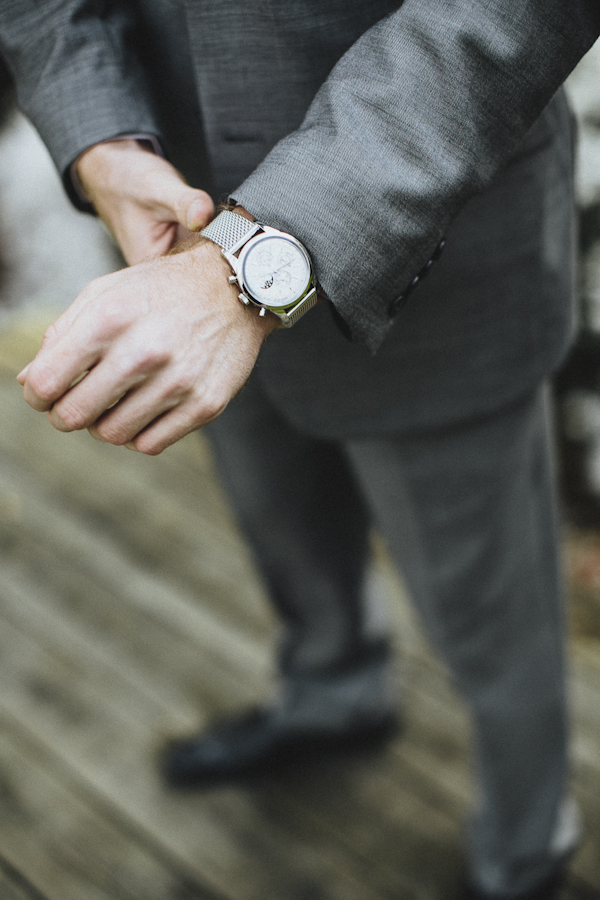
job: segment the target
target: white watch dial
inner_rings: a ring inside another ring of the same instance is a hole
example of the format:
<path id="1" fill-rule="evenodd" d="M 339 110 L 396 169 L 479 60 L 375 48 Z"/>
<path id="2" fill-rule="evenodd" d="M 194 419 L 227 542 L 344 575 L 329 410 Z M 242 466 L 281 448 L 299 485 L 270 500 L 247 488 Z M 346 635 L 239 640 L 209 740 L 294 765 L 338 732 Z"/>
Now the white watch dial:
<path id="1" fill-rule="evenodd" d="M 253 298 L 263 305 L 274 307 L 283 307 L 292 303 L 303 295 L 309 283 L 311 274 L 308 260 L 300 248 L 293 242 L 283 237 L 266 235 L 256 242 L 244 257 L 242 265 L 242 275 L 244 285 Z"/>

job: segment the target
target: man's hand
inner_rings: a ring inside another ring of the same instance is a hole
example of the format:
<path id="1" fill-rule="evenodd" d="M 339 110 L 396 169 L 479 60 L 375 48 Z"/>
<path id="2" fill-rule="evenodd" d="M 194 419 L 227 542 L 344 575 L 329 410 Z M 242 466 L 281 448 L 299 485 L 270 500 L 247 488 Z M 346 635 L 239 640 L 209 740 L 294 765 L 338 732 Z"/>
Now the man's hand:
<path id="1" fill-rule="evenodd" d="M 80 156 L 77 162 L 77 175 L 88 198 L 117 241 L 127 262 L 131 265 L 165 254 L 177 243 L 208 224 L 214 215 L 214 205 L 208 193 L 189 186 L 178 171 L 164 159 L 146 149 L 133 139 L 96 144 Z"/>
<path id="2" fill-rule="evenodd" d="M 228 279 L 230 271 L 217 246 L 203 239 L 191 249 L 107 275 L 90 283 L 66 312 L 47 331 L 39 354 L 18 376 L 28 403 L 36 410 L 46 411 L 53 426 L 62 432 L 88 428 L 98 439 L 153 455 L 218 416 L 249 377 L 264 338 L 279 324 L 274 316 L 259 317 L 257 309 L 243 306 Z"/>
<path id="3" fill-rule="evenodd" d="M 94 145 L 79 158 L 76 171 L 86 194 L 119 243 L 130 268 L 92 281 L 63 315 L 47 331 L 37 358 L 18 375 L 27 402 L 36 410 L 47 411 L 51 424 L 60 431 L 88 429 L 95 438 L 153 455 L 218 416 L 249 377 L 264 338 L 278 323 L 274 316 L 259 317 L 258 310 L 243 307 L 228 279 L 231 272 L 217 246 L 205 240 L 184 251 L 161 258 L 178 242 L 209 223 L 215 212 L 212 200 L 205 192 L 191 188 L 170 164 L 131 140 Z"/>

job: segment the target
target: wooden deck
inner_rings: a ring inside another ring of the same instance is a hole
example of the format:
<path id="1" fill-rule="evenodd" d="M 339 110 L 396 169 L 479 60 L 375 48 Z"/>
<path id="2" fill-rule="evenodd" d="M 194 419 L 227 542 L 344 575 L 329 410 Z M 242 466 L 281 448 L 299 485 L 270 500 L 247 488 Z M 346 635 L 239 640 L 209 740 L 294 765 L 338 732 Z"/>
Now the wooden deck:
<path id="1" fill-rule="evenodd" d="M 189 793 L 168 792 L 156 777 L 156 755 L 166 736 L 196 728 L 222 713 L 260 699 L 271 686 L 272 620 L 260 585 L 213 474 L 205 442 L 194 435 L 155 459 L 94 442 L 87 434 L 60 435 L 24 404 L 14 375 L 37 348 L 42 323 L 28 319 L 0 337 L 0 900 L 409 900 L 453 897 L 464 873 L 461 832 L 470 801 L 465 715 L 441 668 L 427 651 L 399 582 L 380 549 L 377 576 L 389 599 L 399 651 L 405 731 L 383 754 L 300 772 L 283 781 Z M 600 898 L 600 553 L 592 538 L 571 541 L 569 560 L 578 579 L 573 601 L 572 686 L 575 724 L 573 780 L 585 817 L 586 840 L 574 862 L 563 900 Z"/>

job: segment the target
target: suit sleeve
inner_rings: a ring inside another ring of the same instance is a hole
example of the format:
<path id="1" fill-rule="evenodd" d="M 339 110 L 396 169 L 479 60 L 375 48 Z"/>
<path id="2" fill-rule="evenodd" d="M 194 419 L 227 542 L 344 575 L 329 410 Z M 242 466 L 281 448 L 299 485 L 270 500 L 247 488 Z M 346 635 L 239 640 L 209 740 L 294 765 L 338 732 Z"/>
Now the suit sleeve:
<path id="1" fill-rule="evenodd" d="M 0 0 L 0 50 L 15 79 L 19 106 L 35 125 L 63 176 L 65 187 L 76 207 L 86 208 L 86 204 L 78 197 L 68 176 L 71 162 L 88 147 L 108 137 L 131 133 L 144 133 L 160 137 L 144 74 L 132 45 L 134 38 L 131 5 L 112 0 Z"/>
<path id="2" fill-rule="evenodd" d="M 406 0 L 402 6 L 363 35 L 342 58 L 316 96 L 301 127 L 279 143 L 233 196 L 260 220 L 295 234 L 311 250 L 320 283 L 356 339 L 375 351 L 392 325 L 393 302 L 429 257 L 451 221 L 470 196 L 483 190 L 507 163 L 557 89 L 600 33 L 600 4 L 594 0 Z"/>

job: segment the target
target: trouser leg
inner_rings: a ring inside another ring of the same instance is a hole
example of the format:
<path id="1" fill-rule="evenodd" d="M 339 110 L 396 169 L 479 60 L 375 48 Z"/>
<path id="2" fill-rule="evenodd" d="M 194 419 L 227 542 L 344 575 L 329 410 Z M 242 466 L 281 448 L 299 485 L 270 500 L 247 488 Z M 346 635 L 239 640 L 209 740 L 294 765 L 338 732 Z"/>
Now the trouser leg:
<path id="1" fill-rule="evenodd" d="M 216 463 L 283 626 L 280 665 L 285 689 L 295 695 L 295 704 L 306 710 L 307 717 L 341 715 L 355 707 L 389 708 L 391 701 L 389 650 L 386 640 L 377 639 L 371 632 L 365 600 L 365 576 L 369 558 L 369 517 L 343 452 L 335 444 L 300 435 L 273 408 L 253 378 L 222 416 L 205 430 L 212 443 Z"/>
<path id="2" fill-rule="evenodd" d="M 485 420 L 417 437 L 352 441 L 347 450 L 369 496 L 374 512 L 408 581 L 430 637 L 439 648 L 472 712 L 475 738 L 475 758 L 480 794 L 470 836 L 474 878 L 487 892 L 513 894 L 527 888 L 546 875 L 577 838 L 559 830 L 569 825 L 564 819 L 567 776 L 563 617 L 552 472 L 545 395 L 541 390 L 516 405 Z"/>

